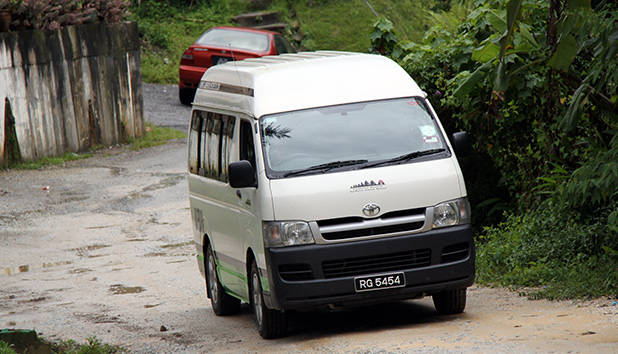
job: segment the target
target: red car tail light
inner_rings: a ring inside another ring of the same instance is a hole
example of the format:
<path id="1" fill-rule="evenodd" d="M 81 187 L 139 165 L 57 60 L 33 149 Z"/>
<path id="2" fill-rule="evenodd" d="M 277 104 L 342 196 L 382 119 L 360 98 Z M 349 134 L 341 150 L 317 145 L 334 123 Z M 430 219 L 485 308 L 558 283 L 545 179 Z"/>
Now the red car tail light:
<path id="1" fill-rule="evenodd" d="M 188 64 L 188 63 L 193 61 L 194 59 L 193 54 L 193 50 L 192 48 L 188 48 L 183 54 L 181 58 L 181 64 Z"/>

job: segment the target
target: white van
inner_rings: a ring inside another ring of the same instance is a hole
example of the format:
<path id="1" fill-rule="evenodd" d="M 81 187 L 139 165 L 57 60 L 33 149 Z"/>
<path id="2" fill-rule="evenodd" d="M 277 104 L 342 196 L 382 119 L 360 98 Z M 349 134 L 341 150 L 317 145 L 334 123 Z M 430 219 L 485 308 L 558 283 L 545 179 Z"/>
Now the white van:
<path id="1" fill-rule="evenodd" d="M 458 313 L 464 311 L 467 287 L 474 283 L 475 255 L 465 183 L 452 146 L 466 146 L 465 132 L 455 134 L 451 145 L 425 94 L 401 67 L 389 59 L 376 55 L 323 51 L 274 56 L 228 63 L 211 68 L 203 76 L 194 100 L 189 135 L 188 156 L 190 204 L 199 268 L 206 280 L 207 295 L 217 316 L 239 312 L 241 301 L 252 305 L 260 334 L 265 338 L 284 336 L 286 331 L 286 311 L 359 305 L 432 296 L 439 313 Z"/>

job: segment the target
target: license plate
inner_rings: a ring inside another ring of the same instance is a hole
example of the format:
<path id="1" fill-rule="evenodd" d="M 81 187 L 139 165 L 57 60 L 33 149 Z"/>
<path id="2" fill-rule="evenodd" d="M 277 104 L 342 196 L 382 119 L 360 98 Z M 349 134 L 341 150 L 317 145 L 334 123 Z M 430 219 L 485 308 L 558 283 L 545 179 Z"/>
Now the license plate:
<path id="1" fill-rule="evenodd" d="M 213 59 L 213 65 L 218 65 L 223 64 L 231 60 L 227 57 L 220 57 L 214 56 Z"/>
<path id="2" fill-rule="evenodd" d="M 404 272 L 399 272 L 397 273 L 390 273 L 386 274 L 365 276 L 361 277 L 357 277 L 354 279 L 356 292 L 370 291 L 383 289 L 405 287 L 406 284 Z"/>

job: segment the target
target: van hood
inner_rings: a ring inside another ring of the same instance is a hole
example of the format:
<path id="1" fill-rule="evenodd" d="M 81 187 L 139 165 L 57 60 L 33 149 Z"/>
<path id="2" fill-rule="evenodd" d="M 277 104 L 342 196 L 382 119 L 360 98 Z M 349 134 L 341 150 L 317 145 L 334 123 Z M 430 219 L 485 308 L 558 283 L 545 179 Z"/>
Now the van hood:
<path id="1" fill-rule="evenodd" d="M 378 204 L 380 211 L 375 217 L 390 211 L 410 209 L 433 206 L 441 202 L 463 197 L 459 184 L 458 173 L 453 157 L 442 159 L 358 170 L 275 179 L 270 181 L 275 220 L 301 220 L 308 221 L 355 216 L 365 217 L 362 212 L 363 207 L 370 203 Z"/>

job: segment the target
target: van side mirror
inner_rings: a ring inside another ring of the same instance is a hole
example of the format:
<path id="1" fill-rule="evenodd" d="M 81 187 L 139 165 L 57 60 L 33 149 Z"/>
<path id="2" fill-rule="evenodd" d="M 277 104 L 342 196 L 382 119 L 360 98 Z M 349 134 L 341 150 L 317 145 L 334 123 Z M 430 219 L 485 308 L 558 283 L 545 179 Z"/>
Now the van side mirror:
<path id="1" fill-rule="evenodd" d="M 468 134 L 464 130 L 460 132 L 456 132 L 452 134 L 452 144 L 456 154 L 461 157 L 469 155 L 471 149 Z"/>
<path id="2" fill-rule="evenodd" d="M 230 163 L 229 168 L 229 181 L 230 185 L 234 188 L 257 187 L 257 183 L 255 175 L 255 171 L 253 167 L 249 161 L 245 160 Z"/>

